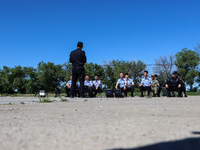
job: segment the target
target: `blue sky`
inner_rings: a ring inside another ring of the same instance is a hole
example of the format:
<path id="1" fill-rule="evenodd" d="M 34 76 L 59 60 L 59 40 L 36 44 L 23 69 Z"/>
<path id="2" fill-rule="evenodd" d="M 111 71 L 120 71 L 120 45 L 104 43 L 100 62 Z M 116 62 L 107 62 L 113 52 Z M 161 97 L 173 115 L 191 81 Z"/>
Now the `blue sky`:
<path id="1" fill-rule="evenodd" d="M 87 62 L 102 64 L 103 59 L 105 61 L 121 59 L 129 61 L 134 60 L 141 60 L 148 64 L 153 64 L 155 59 L 163 55 L 175 54 L 185 48 L 192 49 L 196 46 L 196 42 L 200 42 L 200 1 L 198 0 L 75 0 L 71 1 L 67 0 L 0 0 L 0 69 L 4 66 L 12 67 L 20 65 L 29 67 L 32 66 L 36 68 L 39 61 L 50 62 L 57 64 L 62 64 L 68 61 L 70 52 L 75 49 L 78 41 L 82 41 L 86 52 Z"/>

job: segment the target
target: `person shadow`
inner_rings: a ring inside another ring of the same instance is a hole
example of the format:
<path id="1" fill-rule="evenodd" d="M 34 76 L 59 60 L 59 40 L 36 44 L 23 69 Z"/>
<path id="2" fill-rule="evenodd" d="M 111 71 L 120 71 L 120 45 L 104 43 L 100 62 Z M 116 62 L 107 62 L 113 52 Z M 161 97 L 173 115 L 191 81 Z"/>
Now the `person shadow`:
<path id="1" fill-rule="evenodd" d="M 195 137 L 191 138 L 188 138 L 174 141 L 170 141 L 166 142 L 157 143 L 150 145 L 140 147 L 132 148 L 119 148 L 109 149 L 112 150 L 200 150 L 200 137 Z M 195 131 L 193 132 L 192 133 L 192 134 L 199 135 L 200 135 L 200 132 L 196 131 Z"/>

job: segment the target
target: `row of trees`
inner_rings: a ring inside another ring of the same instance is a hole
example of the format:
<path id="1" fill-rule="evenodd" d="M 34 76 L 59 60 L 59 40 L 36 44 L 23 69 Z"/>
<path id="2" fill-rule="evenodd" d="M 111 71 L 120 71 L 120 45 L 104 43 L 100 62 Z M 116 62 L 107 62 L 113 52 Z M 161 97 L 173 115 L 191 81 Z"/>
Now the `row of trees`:
<path id="1" fill-rule="evenodd" d="M 49 63 L 40 62 L 37 68 L 16 66 L 14 68 L 10 68 L 5 66 L 0 70 L 0 93 L 7 93 L 11 94 L 16 92 L 21 93 L 34 93 L 40 89 L 44 89 L 48 92 L 53 92 L 56 87 L 64 89 L 65 83 L 69 80 L 69 76 L 71 75 L 72 66 L 68 61 L 62 65 L 55 65 L 54 63 L 48 62 Z M 98 74 L 100 79 L 101 79 L 103 84 L 107 87 L 114 87 L 116 82 L 119 77 L 119 72 L 129 72 L 131 79 L 132 77 L 135 81 L 139 81 L 143 74 L 143 70 L 146 68 L 146 64 L 141 61 L 129 61 L 131 62 L 120 60 L 122 61 L 116 60 L 107 63 L 104 61 L 104 65 L 100 65 L 91 63 L 85 63 L 85 74 L 89 75 L 93 80 L 96 73 Z"/>
<path id="2" fill-rule="evenodd" d="M 173 70 L 177 70 L 180 74 L 182 79 L 185 81 L 188 86 L 190 86 L 190 91 L 194 91 L 194 90 L 193 86 L 195 82 L 199 84 L 200 82 L 200 72 L 199 68 L 200 54 L 200 46 L 198 43 L 198 45 L 195 49 L 195 51 L 191 50 L 189 50 L 186 48 L 182 49 L 182 51 L 175 54 L 177 55 L 173 56 L 175 55 L 169 55 L 168 58 L 166 56 L 153 60 L 155 61 L 155 65 L 153 68 L 154 72 L 159 74 L 161 80 L 164 82 L 170 77 Z M 198 87 L 194 88 L 197 89 L 197 88 Z"/>
<path id="3" fill-rule="evenodd" d="M 10 68 L 5 66 L 0 70 L 0 93 L 16 93 L 14 92 L 23 93 L 34 93 L 40 89 L 44 89 L 48 92 L 53 92 L 56 87 L 62 88 L 62 92 L 64 92 L 64 88 L 66 81 L 68 81 L 71 74 L 72 66 L 68 61 L 62 65 L 56 65 L 50 62 L 46 63 L 42 62 L 39 63 L 37 68 L 16 66 L 14 68 Z M 200 45 L 198 44 L 194 51 L 185 48 L 180 52 L 178 52 L 175 56 L 173 55 L 166 56 L 155 59 L 155 64 L 153 68 L 153 72 L 159 74 L 159 79 L 163 82 L 163 86 L 166 81 L 171 75 L 172 71 L 177 70 L 181 74 L 181 78 L 190 86 L 190 90 L 193 91 L 193 86 L 195 82 L 200 85 L 200 71 L 198 67 L 200 59 Z M 114 61 L 105 62 L 101 65 L 90 63 L 85 63 L 85 74 L 90 76 L 92 80 L 97 73 L 99 77 L 106 88 L 115 87 L 116 82 L 119 77 L 120 72 L 126 72 L 130 74 L 130 78 L 134 79 L 136 88 L 137 88 L 140 81 L 143 75 L 143 72 L 146 68 L 146 64 L 140 60 L 136 61 L 112 60 Z"/>

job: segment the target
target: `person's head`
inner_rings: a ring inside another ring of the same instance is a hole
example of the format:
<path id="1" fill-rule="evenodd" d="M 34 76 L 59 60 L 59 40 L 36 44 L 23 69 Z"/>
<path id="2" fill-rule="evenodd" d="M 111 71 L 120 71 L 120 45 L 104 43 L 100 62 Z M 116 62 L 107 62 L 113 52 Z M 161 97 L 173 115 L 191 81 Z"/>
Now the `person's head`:
<path id="1" fill-rule="evenodd" d="M 147 77 L 148 75 L 148 71 L 146 69 L 144 72 L 144 76 Z"/>
<path id="2" fill-rule="evenodd" d="M 152 80 L 156 79 L 155 78 L 155 75 L 153 73 L 151 76 Z"/>
<path id="3" fill-rule="evenodd" d="M 178 73 L 177 74 L 177 75 L 180 79 L 180 74 Z"/>
<path id="4" fill-rule="evenodd" d="M 120 74 L 120 78 L 123 78 L 124 77 L 124 73 L 122 71 Z"/>
<path id="5" fill-rule="evenodd" d="M 70 80 L 72 80 L 72 75 L 70 75 Z"/>
<path id="6" fill-rule="evenodd" d="M 156 73 L 154 77 L 156 79 L 158 79 L 158 75 Z"/>
<path id="7" fill-rule="evenodd" d="M 173 73 L 173 77 L 176 78 L 177 76 L 177 71 L 174 71 Z"/>
<path id="8" fill-rule="evenodd" d="M 85 79 L 86 77 L 86 80 L 89 80 L 90 76 L 89 78 L 89 75 L 86 75 Z"/>
<path id="9" fill-rule="evenodd" d="M 83 43 L 82 42 L 78 42 L 77 44 L 77 48 L 82 49 L 83 47 Z"/>
<path id="10" fill-rule="evenodd" d="M 127 72 L 125 75 L 125 78 L 129 79 L 127 78 L 129 78 L 129 74 Z"/>
<path id="11" fill-rule="evenodd" d="M 95 75 L 95 80 L 98 80 L 98 75 Z"/>

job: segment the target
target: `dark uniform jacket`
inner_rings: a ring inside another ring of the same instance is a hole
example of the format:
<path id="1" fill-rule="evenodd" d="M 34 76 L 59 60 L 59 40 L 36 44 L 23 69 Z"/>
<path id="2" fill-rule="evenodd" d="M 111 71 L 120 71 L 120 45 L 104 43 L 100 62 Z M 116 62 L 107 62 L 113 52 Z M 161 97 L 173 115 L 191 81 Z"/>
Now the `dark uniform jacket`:
<path id="1" fill-rule="evenodd" d="M 173 88 L 178 88 L 178 85 L 182 83 L 181 82 L 179 78 L 178 77 L 174 78 L 172 77 L 165 83 L 168 85 Z"/>
<path id="2" fill-rule="evenodd" d="M 75 50 L 70 53 L 70 57 L 69 60 L 72 64 L 74 66 L 83 66 L 86 62 L 86 60 L 85 51 L 82 51 L 81 49 L 77 49 Z"/>

